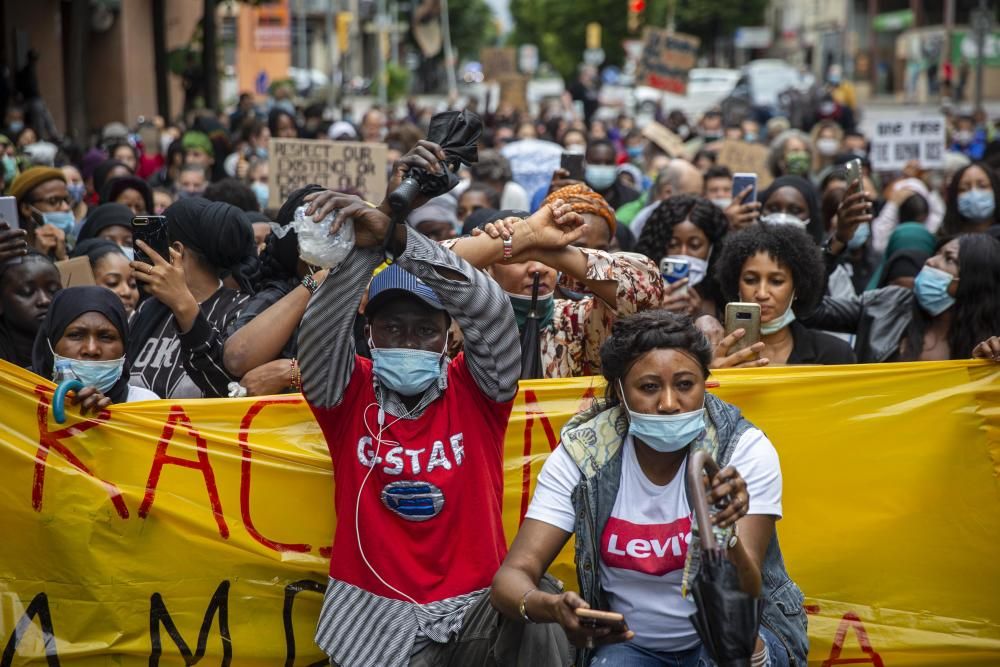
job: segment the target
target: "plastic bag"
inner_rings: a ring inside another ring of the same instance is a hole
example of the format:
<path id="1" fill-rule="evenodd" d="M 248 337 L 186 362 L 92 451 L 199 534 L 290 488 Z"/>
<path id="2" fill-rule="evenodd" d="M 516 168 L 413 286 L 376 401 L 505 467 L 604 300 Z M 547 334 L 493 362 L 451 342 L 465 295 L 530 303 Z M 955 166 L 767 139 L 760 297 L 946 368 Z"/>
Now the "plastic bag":
<path id="1" fill-rule="evenodd" d="M 282 238 L 290 231 L 296 231 L 300 258 L 308 264 L 326 269 L 330 269 L 340 264 L 354 247 L 355 239 L 353 220 L 347 219 L 334 236 L 329 233 L 338 211 L 331 212 L 320 223 L 314 222 L 313 217 L 305 214 L 307 206 L 300 206 L 295 210 L 292 222 L 283 227 L 272 223 L 272 230 L 278 238 Z"/>

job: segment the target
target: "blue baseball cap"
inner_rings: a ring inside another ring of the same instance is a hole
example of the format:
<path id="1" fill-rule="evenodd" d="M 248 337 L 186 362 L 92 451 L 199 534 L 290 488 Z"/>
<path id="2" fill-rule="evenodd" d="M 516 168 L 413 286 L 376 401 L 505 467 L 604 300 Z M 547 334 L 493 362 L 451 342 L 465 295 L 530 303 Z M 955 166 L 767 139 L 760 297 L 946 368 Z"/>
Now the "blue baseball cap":
<path id="1" fill-rule="evenodd" d="M 415 297 L 433 309 L 444 311 L 445 308 L 433 290 L 421 280 L 396 264 L 390 264 L 376 275 L 372 280 L 369 287 L 369 298 L 364 312 L 369 319 L 381 305 L 394 295 L 407 294 Z"/>

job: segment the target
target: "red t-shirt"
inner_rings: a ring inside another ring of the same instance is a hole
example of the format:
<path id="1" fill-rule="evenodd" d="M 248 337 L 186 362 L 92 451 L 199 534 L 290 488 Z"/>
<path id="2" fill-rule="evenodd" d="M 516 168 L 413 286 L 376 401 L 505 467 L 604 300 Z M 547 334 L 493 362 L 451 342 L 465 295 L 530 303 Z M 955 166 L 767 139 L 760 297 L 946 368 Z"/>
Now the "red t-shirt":
<path id="1" fill-rule="evenodd" d="M 448 367 L 448 388 L 418 419 L 408 420 L 386 413 L 380 447 L 376 441 L 380 431 L 370 360 L 356 356 L 354 370 L 341 403 L 330 410 L 311 406 L 327 442 L 333 462 L 337 521 L 329 576 L 385 598 L 406 599 L 381 583 L 365 563 L 358 548 L 355 517 L 358 494 L 373 456 L 379 460 L 364 486 L 357 519 L 364 554 L 383 579 L 421 604 L 450 598 L 488 587 L 507 552 L 501 517 L 503 484 L 503 438 L 513 402 L 497 403 L 482 394 L 467 367 L 462 353 Z"/>

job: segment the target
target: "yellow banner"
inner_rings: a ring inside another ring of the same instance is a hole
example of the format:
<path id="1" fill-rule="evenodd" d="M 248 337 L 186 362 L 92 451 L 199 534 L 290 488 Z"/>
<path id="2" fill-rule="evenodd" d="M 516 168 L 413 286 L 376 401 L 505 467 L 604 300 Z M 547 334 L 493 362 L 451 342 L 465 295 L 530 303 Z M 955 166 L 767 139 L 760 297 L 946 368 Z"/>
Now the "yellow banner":
<path id="1" fill-rule="evenodd" d="M 158 402 L 114 406 L 103 419 L 80 420 L 71 407 L 67 425 L 56 425 L 50 414 L 51 384 L 0 361 L 0 665 L 180 665 L 204 657 L 207 665 L 323 665 L 312 637 L 326 580 L 328 546 L 333 529 L 331 469 L 325 443 L 301 397 Z M 1000 366 L 976 362 L 936 363 L 741 370 L 716 373 L 716 395 L 739 406 L 776 443 L 783 471 L 785 515 L 777 527 L 789 572 L 807 594 L 812 665 L 1000 665 Z M 556 443 L 561 425 L 603 387 L 590 378 L 525 382 L 516 401 L 506 440 L 504 519 L 508 540 L 513 538 L 543 459 Z M 576 585 L 567 550 L 552 569 L 557 577 Z"/>

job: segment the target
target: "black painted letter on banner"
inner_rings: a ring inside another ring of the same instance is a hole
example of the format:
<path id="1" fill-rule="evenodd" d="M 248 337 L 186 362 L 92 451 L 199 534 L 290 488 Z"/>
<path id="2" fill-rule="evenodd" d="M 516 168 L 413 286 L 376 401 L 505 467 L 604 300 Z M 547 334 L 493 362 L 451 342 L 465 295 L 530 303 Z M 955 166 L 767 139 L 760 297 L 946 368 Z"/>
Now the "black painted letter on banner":
<path id="1" fill-rule="evenodd" d="M 37 616 L 42 633 L 46 659 L 49 667 L 59 667 L 60 663 L 58 658 L 51 616 L 46 594 L 42 592 L 37 594 L 32 600 L 25 612 L 18 621 L 0 659 L 0 667 L 11 667 L 16 648 L 31 624 L 33 618 Z"/>
<path id="2" fill-rule="evenodd" d="M 232 644 L 228 621 L 228 594 L 231 583 L 227 580 L 221 583 L 213 595 L 204 617 L 199 633 L 196 650 L 193 656 L 189 647 L 177 629 L 166 607 L 162 597 L 158 592 L 151 595 L 150 610 L 150 636 L 152 648 L 148 666 L 154 667 L 158 665 L 162 650 L 160 635 L 160 623 L 176 645 L 188 666 L 196 664 L 205 655 L 209 631 L 216 612 L 219 616 L 219 629 L 222 641 L 223 655 L 221 665 L 226 666 L 230 665 L 232 658 Z"/>
<path id="3" fill-rule="evenodd" d="M 326 587 L 322 584 L 308 579 L 304 579 L 287 585 L 285 591 L 283 609 L 283 619 L 286 641 L 286 656 L 285 667 L 294 667 L 295 657 L 295 640 L 292 616 L 292 609 L 295 597 L 299 592 L 310 591 L 321 594 L 325 593 Z M 317 667 L 328 664 L 327 660 L 310 664 L 308 667 Z"/>

